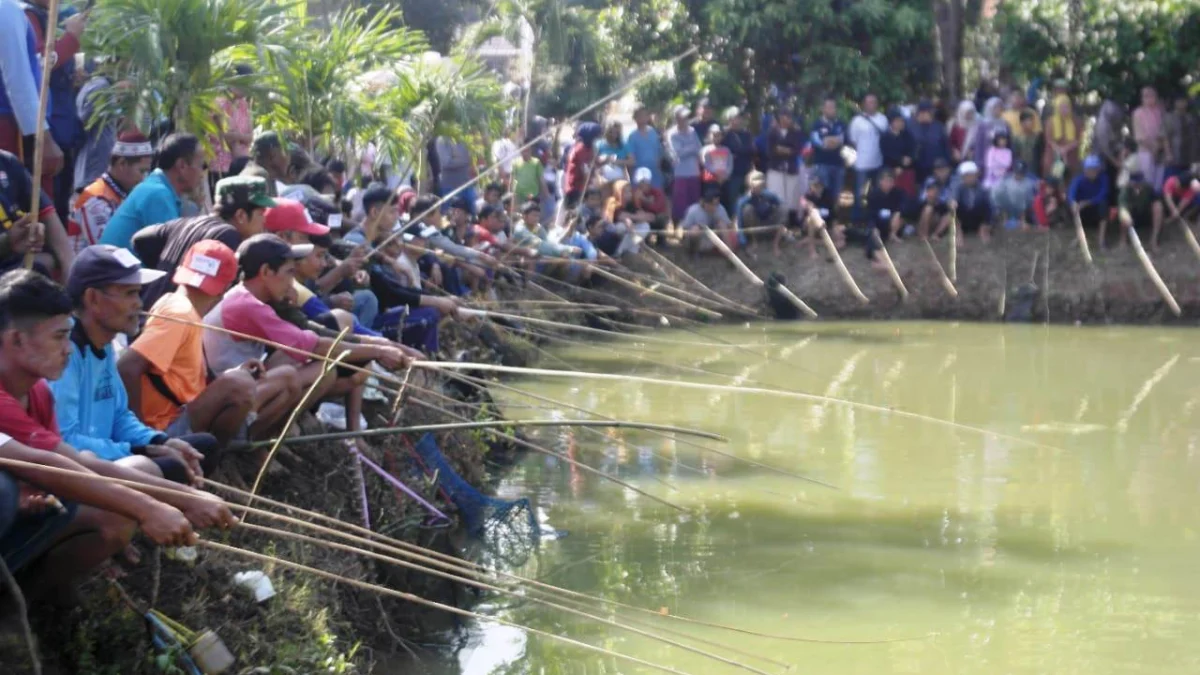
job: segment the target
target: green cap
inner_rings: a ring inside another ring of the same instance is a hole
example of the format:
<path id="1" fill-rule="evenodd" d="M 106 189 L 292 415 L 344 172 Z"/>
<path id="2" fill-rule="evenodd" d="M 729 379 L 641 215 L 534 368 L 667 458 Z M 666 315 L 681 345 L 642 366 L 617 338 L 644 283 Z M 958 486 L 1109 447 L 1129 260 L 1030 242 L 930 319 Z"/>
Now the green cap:
<path id="1" fill-rule="evenodd" d="M 214 198 L 218 206 L 223 207 L 227 206 L 242 207 L 252 206 L 262 208 L 272 208 L 276 206 L 275 201 L 269 196 L 267 181 L 262 178 L 253 176 L 240 175 L 222 179 L 216 184 Z"/>

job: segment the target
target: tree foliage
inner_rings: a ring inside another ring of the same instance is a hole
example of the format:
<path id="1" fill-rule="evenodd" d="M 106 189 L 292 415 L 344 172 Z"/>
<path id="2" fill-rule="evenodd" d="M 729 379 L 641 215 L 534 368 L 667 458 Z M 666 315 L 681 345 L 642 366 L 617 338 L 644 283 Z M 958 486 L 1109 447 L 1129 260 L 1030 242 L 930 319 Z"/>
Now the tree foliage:
<path id="1" fill-rule="evenodd" d="M 1192 0 L 1037 0 L 1023 3 L 1004 3 L 997 21 L 1001 34 L 1001 59 L 1010 75 L 1017 80 L 1026 81 L 1035 77 L 1063 76 L 1067 78 L 1077 90 L 1115 99 L 1128 104 L 1136 101 L 1138 89 L 1145 84 L 1155 85 L 1162 92 L 1183 93 L 1200 64 L 1200 4 Z M 1073 2 L 1078 3 L 1078 11 L 1070 11 Z"/>

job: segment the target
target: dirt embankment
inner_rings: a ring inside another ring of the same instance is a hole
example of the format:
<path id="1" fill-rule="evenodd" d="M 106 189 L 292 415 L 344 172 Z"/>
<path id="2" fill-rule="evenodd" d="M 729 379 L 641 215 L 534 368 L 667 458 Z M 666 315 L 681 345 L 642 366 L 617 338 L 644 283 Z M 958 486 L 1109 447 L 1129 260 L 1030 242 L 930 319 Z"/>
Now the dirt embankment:
<path id="1" fill-rule="evenodd" d="M 769 245 L 758 245 L 753 253 L 740 255 L 747 266 L 764 279 L 774 271 L 783 274 L 789 287 L 824 319 L 940 319 L 1001 321 L 1003 296 L 1004 309 L 1011 311 L 1018 301 L 1017 287 L 1032 282 L 1037 294 L 1032 306 L 1032 321 L 1062 323 L 1196 324 L 1200 317 L 1200 264 L 1177 229 L 1166 228 L 1160 252 L 1149 255 L 1183 311 L 1181 317 L 1175 317 L 1161 298 L 1130 246 L 1098 250 L 1093 233 L 1090 242 L 1094 265 L 1087 265 L 1073 231 L 1004 233 L 986 245 L 971 236 L 957 255 L 956 299 L 943 286 L 936 267 L 925 245 L 914 238 L 890 245 L 888 250 L 910 294 L 904 302 L 887 273 L 870 266 L 861 247 L 852 246 L 841 252 L 847 268 L 870 302 L 862 305 L 843 282 L 834 264 L 826 260 L 823 246 L 817 245 L 818 259 L 810 258 L 807 249 L 790 243 L 778 257 L 771 254 Z M 693 258 L 675 248 L 664 253 L 714 291 L 754 307 L 762 307 L 764 294 L 716 253 Z M 933 242 L 933 248 L 943 267 L 949 272 L 949 241 Z"/>

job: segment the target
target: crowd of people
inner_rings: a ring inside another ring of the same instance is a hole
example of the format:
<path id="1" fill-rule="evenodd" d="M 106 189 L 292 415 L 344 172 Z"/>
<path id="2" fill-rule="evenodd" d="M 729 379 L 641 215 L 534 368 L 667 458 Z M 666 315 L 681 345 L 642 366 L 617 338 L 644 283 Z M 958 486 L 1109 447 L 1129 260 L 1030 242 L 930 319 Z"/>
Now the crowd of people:
<path id="1" fill-rule="evenodd" d="M 658 236 L 671 223 L 683 240 L 704 248 L 707 239 L 697 235 L 701 223 L 720 233 L 731 247 L 749 245 L 758 237 L 772 239 L 776 253 L 785 240 L 806 242 L 813 257 L 818 231 L 825 227 L 839 246 L 859 241 L 872 259 L 881 245 L 909 236 L 942 237 L 954 224 L 960 246 L 969 233 L 986 242 L 996 231 L 1074 226 L 1075 213 L 1104 249 L 1109 243 L 1109 227 L 1118 228 L 1123 246 L 1130 226 L 1147 229 L 1151 248 L 1157 250 L 1164 221 L 1196 215 L 1195 193 L 1200 187 L 1200 127 L 1185 94 L 1164 105 L 1153 87 L 1146 87 L 1132 113 L 1115 100 L 1105 100 L 1092 124 L 1076 113 L 1068 82 L 1058 79 L 1043 96 L 1036 88 L 1003 90 L 984 84 L 974 100 L 963 100 L 952 112 L 941 102 L 925 100 L 884 110 L 875 94 L 864 97 L 848 120 L 839 116 L 839 100 L 826 98 L 818 117 L 808 125 L 784 106 L 763 117 L 755 135 L 745 110 L 731 106 L 719 116 L 707 98 L 694 108 L 676 106 L 668 123 L 660 127 L 645 107 L 634 112 L 634 128 L 624 133 L 619 122 L 580 124 L 572 146 L 562 156 L 564 204 L 570 208 L 592 188 L 621 205 L 628 204 L 626 181 L 632 180 L 634 195 L 649 194 L 655 207 L 610 211 L 607 217 Z M 528 195 L 548 186 L 529 183 Z"/>
<path id="2" fill-rule="evenodd" d="M 127 549 L 136 528 L 159 545 L 186 545 L 197 528 L 231 526 L 235 519 L 222 502 L 198 488 L 233 443 L 277 435 L 306 392 L 343 402 L 348 429 L 359 429 L 370 368 L 396 372 L 414 360 L 439 358 L 441 325 L 459 318 L 465 297 L 494 298 L 496 284 L 524 285 L 532 277 L 589 285 L 594 270 L 650 246 L 679 242 L 698 253 L 718 237 L 735 250 L 766 238 L 777 251 L 787 240 L 813 243 L 824 227 L 839 246 L 860 241 L 871 258 L 882 245 L 910 236 L 941 237 L 953 226 L 987 240 L 994 230 L 1062 227 L 1074 213 L 1105 242 L 1106 226 L 1149 227 L 1155 248 L 1164 220 L 1196 213 L 1200 132 L 1184 97 L 1165 108 L 1149 87 L 1131 116 L 1117 102 L 1105 101 L 1092 131 L 1074 111 L 1066 83 L 1056 83 L 1043 111 L 1021 90 L 964 102 L 952 113 L 929 101 L 884 112 L 873 94 L 847 122 L 832 98 L 809 125 L 783 107 L 764 117 L 756 134 L 744 110 L 678 107 L 661 130 L 648 109 L 638 108 L 627 134 L 618 121 L 581 123 L 560 153 L 541 117 L 491 144 L 495 175 L 481 182 L 481 166 L 464 138 L 437 137 L 427 146 L 426 176 L 388 172 L 371 149 L 355 158 L 313 157 L 281 134 L 256 128 L 245 93 L 231 89 L 217 104 L 213 138 L 99 119 L 96 93 L 127 86 L 75 63 L 87 15 L 68 16 L 54 46 L 50 116 L 37 119 L 38 53 L 47 32 L 45 2 L 0 2 L 0 457 L 27 463 L 0 469 L 0 558 L 22 577 L 35 601 Z M 31 176 L 34 136 L 42 125 L 49 128 L 42 176 Z M 68 469 L 129 481 L 121 486 L 48 472 L 41 467 Z M 342 333 L 343 365 L 329 370 L 317 355 L 330 353 Z"/>

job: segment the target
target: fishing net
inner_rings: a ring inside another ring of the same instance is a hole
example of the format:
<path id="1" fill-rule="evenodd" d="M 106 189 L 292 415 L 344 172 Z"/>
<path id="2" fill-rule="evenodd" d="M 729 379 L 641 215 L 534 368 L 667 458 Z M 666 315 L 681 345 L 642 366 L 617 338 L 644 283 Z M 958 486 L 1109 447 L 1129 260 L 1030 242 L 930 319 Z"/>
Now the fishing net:
<path id="1" fill-rule="evenodd" d="M 427 433 L 413 446 L 419 465 L 426 475 L 434 477 L 438 486 L 457 509 L 464 524 L 471 535 L 480 538 L 491 553 L 507 563 L 519 566 L 531 555 L 539 542 L 541 533 L 537 518 L 527 498 L 510 500 L 485 495 L 462 478 L 452 467 L 439 448 L 432 434 Z"/>

